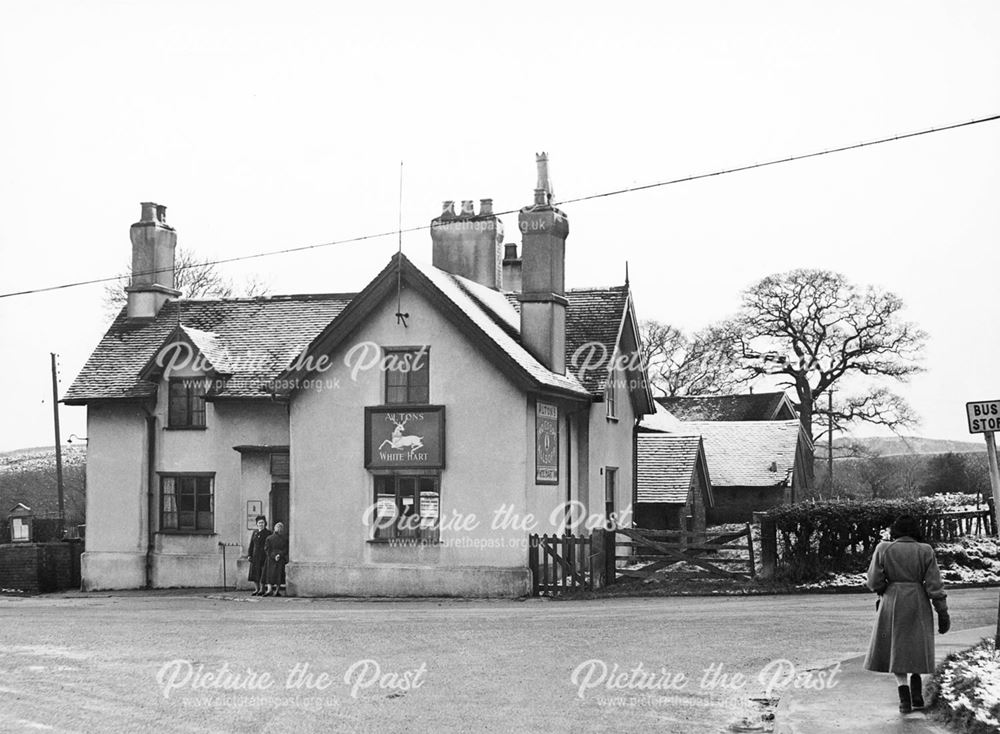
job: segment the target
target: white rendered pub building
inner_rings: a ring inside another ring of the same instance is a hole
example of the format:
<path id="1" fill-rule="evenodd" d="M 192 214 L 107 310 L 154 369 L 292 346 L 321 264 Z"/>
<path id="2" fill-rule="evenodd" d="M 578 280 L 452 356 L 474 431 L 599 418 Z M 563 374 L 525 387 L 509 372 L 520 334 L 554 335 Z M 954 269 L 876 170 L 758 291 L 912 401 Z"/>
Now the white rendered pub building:
<path id="1" fill-rule="evenodd" d="M 446 205 L 431 224 L 432 264 L 426 266 L 399 253 L 360 292 L 210 300 L 186 299 L 174 287 L 175 230 L 166 223 L 165 207 L 147 202 L 131 230 L 133 275 L 124 307 L 66 394 L 63 402 L 88 409 L 87 536 L 82 568 L 84 589 L 221 586 L 225 549 L 228 582 L 246 584 L 246 547 L 256 513 L 287 524 L 290 542 L 287 588 L 295 595 L 416 596 L 519 596 L 529 593 L 528 533 L 585 532 L 595 519 L 613 515 L 625 523 L 634 498 L 636 426 L 653 402 L 639 354 L 637 323 L 629 285 L 567 291 L 563 278 L 569 220 L 552 202 L 545 155 L 541 155 L 533 202 L 518 212 L 521 246 L 503 244 L 503 227 L 489 200 Z"/>

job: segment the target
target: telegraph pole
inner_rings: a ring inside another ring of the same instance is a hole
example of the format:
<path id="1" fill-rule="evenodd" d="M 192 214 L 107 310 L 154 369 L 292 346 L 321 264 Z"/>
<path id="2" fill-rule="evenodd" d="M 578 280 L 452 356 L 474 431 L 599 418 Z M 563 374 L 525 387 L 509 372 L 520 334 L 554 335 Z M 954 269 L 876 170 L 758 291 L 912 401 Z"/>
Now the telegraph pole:
<path id="1" fill-rule="evenodd" d="M 828 388 L 828 474 L 830 491 L 833 491 L 834 472 L 833 471 L 834 462 L 833 449 L 833 390 Z"/>
<path id="2" fill-rule="evenodd" d="M 64 522 L 64 496 L 63 473 L 61 449 L 61 436 L 59 418 L 57 363 L 57 357 L 56 353 L 50 353 L 51 360 L 52 394 L 54 427 L 56 468 L 58 501 L 59 534 L 62 535 Z"/>

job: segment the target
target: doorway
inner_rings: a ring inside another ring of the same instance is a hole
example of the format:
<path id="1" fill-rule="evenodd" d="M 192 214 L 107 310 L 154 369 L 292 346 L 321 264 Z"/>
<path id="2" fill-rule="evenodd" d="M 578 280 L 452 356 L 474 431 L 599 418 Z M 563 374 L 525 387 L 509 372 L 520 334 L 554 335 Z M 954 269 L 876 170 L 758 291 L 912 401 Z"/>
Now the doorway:
<path id="1" fill-rule="evenodd" d="M 271 486 L 270 497 L 270 507 L 271 527 L 273 528 L 276 523 L 280 522 L 284 523 L 286 536 L 289 531 L 289 484 L 286 480 L 285 482 L 273 482 Z"/>

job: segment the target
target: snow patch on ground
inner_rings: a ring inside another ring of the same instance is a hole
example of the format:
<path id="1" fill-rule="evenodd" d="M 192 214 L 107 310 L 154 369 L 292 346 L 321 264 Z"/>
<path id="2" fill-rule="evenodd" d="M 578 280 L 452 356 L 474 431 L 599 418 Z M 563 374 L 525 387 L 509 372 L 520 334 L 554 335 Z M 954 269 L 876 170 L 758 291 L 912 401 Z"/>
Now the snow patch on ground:
<path id="1" fill-rule="evenodd" d="M 936 674 L 939 687 L 937 698 L 939 704 L 947 708 L 948 712 L 963 719 L 970 716 L 987 731 L 1000 730 L 1000 659 L 997 655 L 993 638 L 987 638 L 974 647 L 948 657 L 939 668 Z"/>

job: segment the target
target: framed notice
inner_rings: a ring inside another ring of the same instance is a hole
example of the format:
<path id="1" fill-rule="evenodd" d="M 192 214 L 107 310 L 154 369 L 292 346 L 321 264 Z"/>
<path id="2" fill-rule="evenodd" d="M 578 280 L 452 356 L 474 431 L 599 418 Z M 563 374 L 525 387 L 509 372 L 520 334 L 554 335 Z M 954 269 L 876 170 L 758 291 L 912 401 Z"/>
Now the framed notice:
<path id="1" fill-rule="evenodd" d="M 256 523 L 255 519 L 257 515 L 263 514 L 263 502 L 260 500 L 249 500 L 247 503 L 247 529 L 252 530 L 256 529 Z"/>
<path id="2" fill-rule="evenodd" d="M 365 408 L 365 467 L 371 469 L 440 469 L 444 467 L 445 451 L 445 406 L 381 406 Z"/>
<path id="3" fill-rule="evenodd" d="M 559 484 L 559 421 L 558 406 L 540 401 L 536 401 L 535 468 L 535 484 Z"/>

